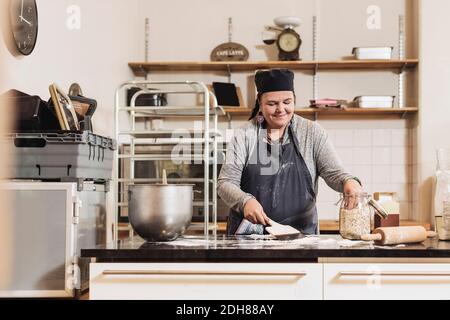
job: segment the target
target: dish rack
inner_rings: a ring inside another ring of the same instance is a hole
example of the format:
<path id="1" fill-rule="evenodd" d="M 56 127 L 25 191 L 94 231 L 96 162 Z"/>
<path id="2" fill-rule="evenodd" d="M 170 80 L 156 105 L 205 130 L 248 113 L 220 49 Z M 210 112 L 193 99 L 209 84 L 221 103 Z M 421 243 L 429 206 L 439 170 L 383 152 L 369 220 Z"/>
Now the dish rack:
<path id="1" fill-rule="evenodd" d="M 217 234 L 217 193 L 218 159 L 218 141 L 223 137 L 218 130 L 218 117 L 225 114 L 223 108 L 218 105 L 216 97 L 207 87 L 204 83 L 192 81 L 131 81 L 123 83 L 116 91 L 115 98 L 115 118 L 114 131 L 119 147 L 115 151 L 113 184 L 115 188 L 114 196 L 115 220 L 114 238 L 118 240 L 119 218 L 121 210 L 128 207 L 128 185 L 135 183 L 160 183 L 162 179 L 157 174 L 157 178 L 135 178 L 135 162 L 140 161 L 158 161 L 163 160 L 201 162 L 203 166 L 203 178 L 175 178 L 169 179 L 169 183 L 177 182 L 184 183 L 203 182 L 203 201 L 194 201 L 194 206 L 203 206 L 204 219 L 203 224 L 203 231 L 205 236 Z M 175 130 L 156 128 L 138 128 L 143 123 L 138 123 L 139 120 L 163 119 L 166 118 L 203 118 L 202 130 L 189 130 L 189 138 L 173 138 Z M 145 94 L 158 94 L 173 95 L 180 94 L 195 95 L 203 98 L 202 105 L 192 106 L 136 106 L 136 101 L 138 97 Z M 170 148 L 177 145 L 194 145 L 193 151 L 188 155 L 174 156 L 173 152 L 169 154 L 165 153 L 163 149 L 168 147 Z M 126 95 L 126 90 L 137 86 L 141 89 L 133 94 L 130 101 L 124 103 Z M 151 153 L 136 152 L 137 146 L 143 144 L 154 149 Z M 121 176 L 121 172 L 124 161 L 128 161 L 129 167 L 127 171 L 128 177 Z M 123 129 L 125 123 L 127 118 L 129 128 Z M 210 179 L 210 165 L 212 165 L 212 174 Z M 120 146 L 129 145 L 128 150 Z M 133 234 L 129 225 L 129 235 Z M 199 143 L 203 148 L 197 149 Z"/>

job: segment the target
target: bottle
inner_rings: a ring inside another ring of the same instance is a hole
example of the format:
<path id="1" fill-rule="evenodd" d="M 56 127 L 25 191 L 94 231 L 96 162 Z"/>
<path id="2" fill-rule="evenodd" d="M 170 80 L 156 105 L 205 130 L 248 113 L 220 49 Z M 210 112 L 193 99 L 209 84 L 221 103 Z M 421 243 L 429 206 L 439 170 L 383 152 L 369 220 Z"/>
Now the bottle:
<path id="1" fill-rule="evenodd" d="M 435 176 L 434 199 L 434 203 L 433 208 L 435 220 L 435 230 L 439 232 L 443 218 L 444 206 L 446 201 L 450 200 L 450 149 L 437 149 L 437 168 Z"/>
<path id="2" fill-rule="evenodd" d="M 450 201 L 448 200 L 447 200 L 443 202 L 443 211 L 442 215 L 443 219 L 442 227 L 448 232 L 450 232 Z"/>

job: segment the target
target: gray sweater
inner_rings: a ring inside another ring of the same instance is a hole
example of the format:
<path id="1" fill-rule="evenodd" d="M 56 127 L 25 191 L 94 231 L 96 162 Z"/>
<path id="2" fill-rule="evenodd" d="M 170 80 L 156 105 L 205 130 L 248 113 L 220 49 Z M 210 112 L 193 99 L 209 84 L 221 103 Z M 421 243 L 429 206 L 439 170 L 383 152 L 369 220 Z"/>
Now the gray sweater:
<path id="1" fill-rule="evenodd" d="M 298 139 L 300 152 L 310 172 L 315 192 L 317 194 L 319 176 L 323 178 L 330 188 L 342 193 L 344 182 L 354 177 L 343 169 L 335 150 L 330 141 L 326 132 L 318 123 L 308 120 L 294 114 L 291 122 L 293 133 Z M 246 193 L 240 189 L 242 172 L 248 161 L 257 143 L 258 126 L 253 119 L 240 128 L 235 130 L 234 135 L 228 146 L 226 160 L 222 167 L 218 180 L 218 184 L 217 191 L 222 200 L 231 208 L 236 211 L 242 212 L 246 202 L 255 196 Z"/>

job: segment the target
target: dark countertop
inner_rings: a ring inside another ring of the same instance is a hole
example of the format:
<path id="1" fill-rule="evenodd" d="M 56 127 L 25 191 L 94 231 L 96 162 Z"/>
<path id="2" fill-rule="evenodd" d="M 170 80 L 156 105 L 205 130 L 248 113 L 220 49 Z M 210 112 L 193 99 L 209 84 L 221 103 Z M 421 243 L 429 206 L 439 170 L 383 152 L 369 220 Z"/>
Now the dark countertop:
<path id="1" fill-rule="evenodd" d="M 97 262 L 294 262 L 315 261 L 319 258 L 334 258 L 338 257 L 351 258 L 450 258 L 450 242 L 446 242 L 435 239 L 428 239 L 423 243 L 398 246 L 389 246 L 381 247 L 375 246 L 370 242 L 351 242 L 338 236 L 323 236 L 286 241 L 260 239 L 255 239 L 247 236 L 235 237 L 218 236 L 215 238 L 211 235 L 208 240 L 201 236 L 185 236 L 171 242 L 145 242 L 138 237 L 92 248 L 81 248 L 81 256 L 97 258 Z"/>

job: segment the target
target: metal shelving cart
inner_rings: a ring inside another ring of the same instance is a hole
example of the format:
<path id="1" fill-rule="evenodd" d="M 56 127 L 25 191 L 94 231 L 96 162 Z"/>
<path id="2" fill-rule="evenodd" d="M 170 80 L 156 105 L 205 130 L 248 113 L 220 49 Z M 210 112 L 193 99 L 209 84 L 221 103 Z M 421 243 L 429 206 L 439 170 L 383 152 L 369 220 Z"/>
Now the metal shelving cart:
<path id="1" fill-rule="evenodd" d="M 122 84 L 117 90 L 115 96 L 115 137 L 120 145 L 126 138 L 130 150 L 126 152 L 124 148 L 117 148 L 114 159 L 115 211 L 115 236 L 118 240 L 119 213 L 121 209 L 128 206 L 127 191 L 127 185 L 135 183 L 157 183 L 161 181 L 160 177 L 152 178 L 136 178 L 135 173 L 135 162 L 140 161 L 158 161 L 162 160 L 183 161 L 192 161 L 203 164 L 203 178 L 178 178 L 168 179 L 169 182 L 190 183 L 203 183 L 203 201 L 194 201 L 194 206 L 203 207 L 204 222 L 203 231 L 206 237 L 212 231 L 213 235 L 217 233 L 217 191 L 218 159 L 218 140 L 222 136 L 218 130 L 218 117 L 225 114 L 224 110 L 217 104 L 217 100 L 204 83 L 191 81 L 130 81 Z M 202 130 L 182 130 L 189 134 L 189 138 L 184 137 L 180 138 L 174 137 L 177 130 L 137 128 L 137 119 L 187 118 L 203 118 Z M 143 94 L 178 94 L 199 95 L 203 96 L 203 106 L 136 106 L 137 99 Z M 169 154 L 162 148 L 167 147 L 171 148 L 177 146 L 194 145 L 193 153 L 179 155 Z M 124 103 L 121 94 L 133 87 L 137 87 L 141 89 L 133 94 L 129 103 Z M 146 154 L 137 154 L 136 150 L 138 145 L 150 146 L 158 151 Z M 121 163 L 125 159 L 129 162 L 128 178 L 120 175 Z M 127 114 L 129 128 L 122 131 L 121 114 Z M 210 165 L 212 165 L 212 176 L 210 179 Z M 212 216 L 212 226 L 210 226 L 210 212 Z M 174 86 L 180 88 L 174 90 Z M 198 148 L 199 144 L 203 148 Z"/>

